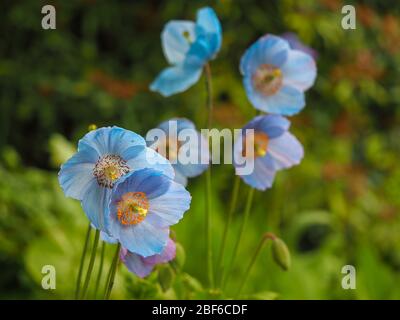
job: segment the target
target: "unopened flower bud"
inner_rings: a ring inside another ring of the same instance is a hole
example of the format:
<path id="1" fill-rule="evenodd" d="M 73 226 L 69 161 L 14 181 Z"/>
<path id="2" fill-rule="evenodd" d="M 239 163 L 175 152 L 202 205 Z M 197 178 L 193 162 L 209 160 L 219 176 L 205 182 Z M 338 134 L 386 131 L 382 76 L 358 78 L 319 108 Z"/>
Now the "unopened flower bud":
<path id="1" fill-rule="evenodd" d="M 275 261 L 283 270 L 287 271 L 290 267 L 291 263 L 291 259 L 289 250 L 287 246 L 284 241 L 279 238 L 274 238 L 272 244 L 272 254 Z"/>

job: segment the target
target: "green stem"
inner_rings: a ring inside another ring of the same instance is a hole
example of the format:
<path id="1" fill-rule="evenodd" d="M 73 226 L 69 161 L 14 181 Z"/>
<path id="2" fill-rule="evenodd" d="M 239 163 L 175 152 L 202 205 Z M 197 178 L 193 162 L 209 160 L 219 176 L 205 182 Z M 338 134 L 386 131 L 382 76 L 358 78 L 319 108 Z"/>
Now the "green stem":
<path id="1" fill-rule="evenodd" d="M 107 301 L 109 298 L 114 284 L 116 272 L 119 260 L 119 254 L 121 245 L 118 243 L 110 269 L 109 281 L 107 289 L 104 297 Z"/>
<path id="2" fill-rule="evenodd" d="M 87 292 L 91 276 L 92 273 L 95 260 L 97 248 L 98 246 L 100 230 L 96 230 L 95 235 L 95 237 L 92 249 L 91 255 L 87 272 L 82 292 L 81 298 L 84 299 L 85 299 Z"/>
<path id="3" fill-rule="evenodd" d="M 235 262 L 238 252 L 238 251 L 245 228 L 246 227 L 252 204 L 253 197 L 254 193 L 254 189 L 250 188 L 247 198 L 245 209 L 241 226 L 238 237 L 237 238 L 231 259 L 231 260 L 228 266 L 228 270 L 224 279 L 222 279 L 222 288 L 224 288 L 226 284 L 228 278 L 230 277 L 232 268 Z"/>
<path id="4" fill-rule="evenodd" d="M 79 298 L 81 282 L 82 274 L 84 263 L 85 258 L 88 246 L 91 230 L 91 224 L 89 223 L 87 231 L 84 245 L 80 261 L 80 264 L 77 278 L 75 294 L 75 299 L 77 299 Z"/>
<path id="5" fill-rule="evenodd" d="M 212 247 L 211 224 L 212 226 L 211 216 L 212 204 L 211 195 L 212 191 L 211 172 L 211 164 L 210 167 L 205 173 L 206 179 L 206 191 L 205 189 L 206 201 L 205 229 L 206 235 L 207 266 L 209 285 L 210 287 L 214 287 L 214 276 L 212 260 L 213 258 Z M 207 128 L 211 130 L 212 120 L 212 113 L 213 109 L 212 96 L 211 69 L 209 64 L 207 63 L 204 68 L 205 72 L 207 99 L 208 113 Z M 209 135 L 207 138 L 209 142 Z"/>
<path id="6" fill-rule="evenodd" d="M 99 269 L 96 281 L 95 287 L 94 298 L 96 299 L 100 282 L 103 270 L 104 259 L 105 249 L 106 242 L 103 241 L 102 243 L 101 252 L 101 256 Z"/>
<path id="7" fill-rule="evenodd" d="M 266 233 L 261 239 L 255 252 L 246 271 L 244 275 L 241 283 L 238 290 L 235 298 L 237 299 L 240 295 L 244 286 L 253 267 L 263 247 L 267 240 L 273 240 L 277 237 L 274 234 L 270 233 Z"/>
<path id="8" fill-rule="evenodd" d="M 224 255 L 226 246 L 228 231 L 229 231 L 232 218 L 234 212 L 236 207 L 239 190 L 240 184 L 240 177 L 236 175 L 235 178 L 231 201 L 229 210 L 226 223 L 224 229 L 223 234 L 220 251 L 219 254 L 218 264 L 219 268 L 219 285 L 221 285 L 225 270 L 223 260 Z"/>

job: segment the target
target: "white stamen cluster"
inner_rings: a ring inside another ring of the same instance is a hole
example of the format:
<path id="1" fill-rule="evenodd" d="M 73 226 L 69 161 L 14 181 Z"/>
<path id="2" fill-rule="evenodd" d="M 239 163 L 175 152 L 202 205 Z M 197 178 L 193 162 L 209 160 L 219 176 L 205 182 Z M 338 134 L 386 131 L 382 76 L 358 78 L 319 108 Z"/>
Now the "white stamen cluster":
<path id="1" fill-rule="evenodd" d="M 122 176 L 126 174 L 130 171 L 126 161 L 117 155 L 105 155 L 97 161 L 93 170 L 93 174 L 96 178 L 100 186 L 108 188 L 112 188 L 117 180 Z"/>

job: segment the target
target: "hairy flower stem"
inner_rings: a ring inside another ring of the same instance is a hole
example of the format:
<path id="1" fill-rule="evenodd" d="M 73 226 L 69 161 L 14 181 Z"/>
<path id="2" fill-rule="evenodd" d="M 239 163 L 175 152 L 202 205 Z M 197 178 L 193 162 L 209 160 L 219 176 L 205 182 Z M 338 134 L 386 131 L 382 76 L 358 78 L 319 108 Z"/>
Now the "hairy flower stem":
<path id="1" fill-rule="evenodd" d="M 100 264 L 98 273 L 96 281 L 94 295 L 94 299 L 96 299 L 98 291 L 101 278 L 103 270 L 104 258 L 105 251 L 105 247 L 106 243 L 104 241 L 102 242 L 101 253 Z"/>
<path id="2" fill-rule="evenodd" d="M 212 246 L 211 225 L 212 225 L 211 218 L 212 203 L 211 196 L 212 192 L 211 171 L 211 164 L 205 174 L 206 182 L 205 186 L 207 191 L 205 192 L 206 198 L 206 205 L 205 226 L 206 238 L 207 262 L 207 266 L 209 285 L 210 288 L 214 287 L 214 276 L 212 260 L 213 258 L 212 250 Z M 211 69 L 209 64 L 207 63 L 204 68 L 205 72 L 206 87 L 207 97 L 208 117 L 207 122 L 207 128 L 211 130 L 212 122 L 213 103 L 212 100 L 212 82 Z M 208 142 L 210 137 L 207 136 Z"/>
<path id="3" fill-rule="evenodd" d="M 218 269 L 219 275 L 218 282 L 220 287 L 222 285 L 222 281 L 224 277 L 224 273 L 226 268 L 224 266 L 224 259 L 223 259 L 225 251 L 227 239 L 228 231 L 229 231 L 232 218 L 234 212 L 236 208 L 237 200 L 239 191 L 240 183 L 240 177 L 236 175 L 235 177 L 234 184 L 230 206 L 227 217 L 227 221 L 226 221 L 223 233 L 220 251 L 219 254 L 218 264 L 219 270 Z"/>
<path id="4" fill-rule="evenodd" d="M 110 268 L 108 280 L 105 294 L 104 299 L 107 300 L 109 299 L 114 283 L 116 272 L 119 260 L 119 254 L 121 246 L 119 242 L 118 244 L 113 258 L 112 264 Z"/>
<path id="5" fill-rule="evenodd" d="M 90 280 L 93 269 L 94 264 L 99 240 L 100 231 L 98 230 L 96 230 L 91 254 L 87 272 L 84 284 L 83 286 L 81 298 L 84 299 L 85 299 L 89 285 Z"/>
<path id="6" fill-rule="evenodd" d="M 80 264 L 77 278 L 75 294 L 75 298 L 76 300 L 79 298 L 81 282 L 83 268 L 89 241 L 91 230 L 92 229 L 91 226 L 90 222 L 89 222 L 84 245 L 80 261 Z"/>
<path id="7" fill-rule="evenodd" d="M 276 239 L 276 237 L 273 233 L 267 232 L 269 233 L 264 234 L 260 241 L 252 258 L 249 265 L 244 274 L 243 278 L 236 295 L 235 298 L 236 299 L 239 297 L 251 271 L 263 247 L 267 240 L 272 240 Z"/>
<path id="8" fill-rule="evenodd" d="M 232 268 L 235 262 L 237 256 L 243 233 L 246 227 L 252 204 L 252 202 L 254 194 L 254 189 L 252 188 L 251 187 L 248 193 L 246 204 L 242 222 L 240 229 L 234 248 L 232 256 L 230 262 L 228 266 L 228 270 L 224 279 L 222 279 L 222 288 L 224 288 L 226 284 L 227 280 L 230 276 L 231 274 Z"/>

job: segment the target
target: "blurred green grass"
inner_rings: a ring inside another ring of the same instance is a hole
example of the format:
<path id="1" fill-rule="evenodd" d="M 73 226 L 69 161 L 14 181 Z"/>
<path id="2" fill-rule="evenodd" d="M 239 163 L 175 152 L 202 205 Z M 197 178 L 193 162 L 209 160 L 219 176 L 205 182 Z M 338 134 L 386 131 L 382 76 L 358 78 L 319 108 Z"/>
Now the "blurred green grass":
<path id="1" fill-rule="evenodd" d="M 192 119 L 201 127 L 204 122 L 204 85 L 202 81 L 186 92 L 167 99 L 148 91 L 147 86 L 166 63 L 162 55 L 159 32 L 169 19 L 192 19 L 198 7 L 212 4 L 222 21 L 224 36 L 223 48 L 212 66 L 215 90 L 215 122 L 218 127 L 238 128 L 255 114 L 246 98 L 238 69 L 239 58 L 248 45 L 267 32 L 278 34 L 288 31 L 296 32 L 304 42 L 319 51 L 317 83 L 307 94 L 307 106 L 301 114 L 292 118 L 292 130 L 305 146 L 305 157 L 300 166 L 279 174 L 272 189 L 263 193 L 257 192 L 238 261 L 228 286 L 228 294 L 234 293 L 260 237 L 266 231 L 274 231 L 287 242 L 294 258 L 290 272 L 283 272 L 271 261 L 269 245 L 263 251 L 243 292 L 249 293 L 269 291 L 278 293 L 279 299 L 400 299 L 400 222 L 398 214 L 400 203 L 400 168 L 398 161 L 400 150 L 400 81 L 400 4 L 378 1 L 353 1 L 357 11 L 357 30 L 344 31 L 340 27 L 342 0 L 272 1 L 115 1 L 8 1 L 0 3 L 5 16 L 0 22 L 3 37 L 0 46 L 0 222 L 0 298 L 71 298 L 87 221 L 78 203 L 65 198 L 57 183 L 57 167 L 72 151 L 77 141 L 87 130 L 88 125 L 118 125 L 142 134 L 169 117 L 183 116 Z M 203 176 L 192 180 L 189 186 L 193 199 L 191 210 L 175 228 L 177 240 L 184 245 L 186 256 L 184 271 L 206 283 L 205 258 Z M 213 218 L 214 252 L 217 253 L 233 180 L 233 169 L 229 165 L 213 166 L 214 205 Z M 163 294 L 156 285 L 155 274 L 146 282 L 136 278 L 120 267 L 113 298 L 129 298 L 180 297 L 179 292 Z M 57 31 L 44 31 L 40 27 L 42 5 L 53 3 L 57 10 Z M 57 291 L 44 291 L 41 287 L 41 266 L 52 263 L 57 269 Z M 357 290 L 341 289 L 341 267 L 347 264 L 355 265 L 357 272 Z M 237 234 L 245 197 L 240 200 L 229 238 L 228 255 Z M 112 255 L 110 246 L 107 250 L 108 264 Z"/>

